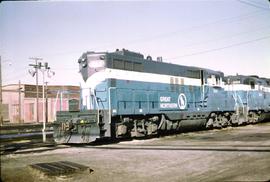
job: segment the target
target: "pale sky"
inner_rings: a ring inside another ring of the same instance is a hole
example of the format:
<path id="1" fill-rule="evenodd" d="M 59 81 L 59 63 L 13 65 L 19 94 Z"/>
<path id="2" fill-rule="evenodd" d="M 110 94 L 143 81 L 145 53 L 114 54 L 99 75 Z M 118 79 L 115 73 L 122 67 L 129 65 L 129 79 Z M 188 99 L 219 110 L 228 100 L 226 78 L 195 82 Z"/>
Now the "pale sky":
<path id="1" fill-rule="evenodd" d="M 34 62 L 28 57 L 42 57 L 47 62 L 57 74 L 49 80 L 49 84 L 79 85 L 81 77 L 78 71 L 78 65 L 77 60 L 84 51 L 112 51 L 123 48 L 143 53 L 145 56 L 150 55 L 154 58 L 162 56 L 164 61 L 178 64 L 202 67 L 222 71 L 227 75 L 232 74 L 257 75 L 270 78 L 270 3 L 266 0 L 214 0 L 210 1 L 189 0 L 185 1 L 169 1 L 101 2 L 82 1 L 78 2 L 63 1 L 23 2 L 0 2 L 0 54 L 2 58 L 2 68 L 3 84 L 17 83 L 20 79 L 22 83 L 35 84 L 35 79 L 28 74 L 29 65 Z"/>

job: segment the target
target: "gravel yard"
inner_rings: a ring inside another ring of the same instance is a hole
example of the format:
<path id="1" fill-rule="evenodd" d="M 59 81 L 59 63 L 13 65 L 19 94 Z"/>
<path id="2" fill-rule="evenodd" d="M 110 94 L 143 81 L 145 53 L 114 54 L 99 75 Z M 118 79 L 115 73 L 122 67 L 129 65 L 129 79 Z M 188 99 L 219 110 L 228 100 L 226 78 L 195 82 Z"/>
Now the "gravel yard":
<path id="1" fill-rule="evenodd" d="M 270 180 L 270 122 L 255 125 L 251 125 L 234 128 L 186 133 L 164 137 L 145 140 L 139 140 L 125 141 L 113 144 L 94 146 L 72 146 L 44 152 L 34 152 L 22 154 L 1 155 L 1 177 L 2 181 L 109 181 L 168 181 L 168 182 L 175 181 L 265 181 Z M 93 170 L 91 173 L 89 170 L 58 176 L 48 176 L 28 166 L 31 164 L 47 162 L 64 161 L 62 160 L 73 162 L 87 166 Z"/>

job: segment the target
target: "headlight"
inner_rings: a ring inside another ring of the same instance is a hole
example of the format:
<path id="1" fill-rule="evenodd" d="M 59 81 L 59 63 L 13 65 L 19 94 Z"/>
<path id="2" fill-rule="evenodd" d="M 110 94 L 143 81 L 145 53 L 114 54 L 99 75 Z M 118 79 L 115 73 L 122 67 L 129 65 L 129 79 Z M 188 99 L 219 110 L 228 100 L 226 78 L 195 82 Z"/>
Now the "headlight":
<path id="1" fill-rule="evenodd" d="M 83 68 L 87 67 L 87 58 L 83 58 L 81 59 L 82 65 Z"/>

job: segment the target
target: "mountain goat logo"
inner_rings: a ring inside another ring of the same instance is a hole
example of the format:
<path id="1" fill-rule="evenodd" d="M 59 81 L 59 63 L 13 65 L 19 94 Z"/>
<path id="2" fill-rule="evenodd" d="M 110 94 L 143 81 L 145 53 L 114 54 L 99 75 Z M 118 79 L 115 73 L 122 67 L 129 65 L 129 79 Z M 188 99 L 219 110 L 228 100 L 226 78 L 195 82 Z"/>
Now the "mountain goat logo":
<path id="1" fill-rule="evenodd" d="M 179 93 L 178 101 L 178 105 L 180 109 L 185 109 L 187 105 L 187 99 L 185 95 L 186 94 L 181 93 L 180 95 Z"/>

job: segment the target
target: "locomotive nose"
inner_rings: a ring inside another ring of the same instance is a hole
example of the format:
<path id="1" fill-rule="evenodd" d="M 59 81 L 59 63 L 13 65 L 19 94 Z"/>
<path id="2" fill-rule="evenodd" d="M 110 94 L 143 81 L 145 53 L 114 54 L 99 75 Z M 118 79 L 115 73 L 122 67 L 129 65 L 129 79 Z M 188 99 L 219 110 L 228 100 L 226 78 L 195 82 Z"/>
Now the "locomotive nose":
<path id="1" fill-rule="evenodd" d="M 79 67 L 79 74 L 80 72 L 82 76 L 84 81 L 86 81 L 88 77 L 88 72 L 87 68 L 88 66 L 88 62 L 87 57 L 82 56 L 82 57 L 78 59 Z"/>
<path id="2" fill-rule="evenodd" d="M 79 72 L 80 72 L 82 76 L 84 81 L 86 82 L 87 79 L 91 76 L 97 72 L 98 72 L 105 69 L 106 65 L 105 63 L 106 61 L 105 55 L 102 53 L 86 52 L 88 53 L 84 53 L 78 60 L 79 66 Z"/>

